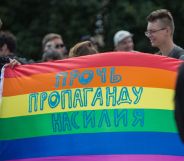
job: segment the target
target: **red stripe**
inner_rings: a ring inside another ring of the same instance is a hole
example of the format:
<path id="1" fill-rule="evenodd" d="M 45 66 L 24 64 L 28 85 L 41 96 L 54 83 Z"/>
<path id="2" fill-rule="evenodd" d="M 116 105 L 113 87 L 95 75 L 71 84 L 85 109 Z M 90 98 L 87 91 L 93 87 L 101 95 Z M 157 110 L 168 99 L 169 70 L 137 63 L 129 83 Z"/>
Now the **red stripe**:
<path id="1" fill-rule="evenodd" d="M 176 71 L 178 67 L 178 66 L 182 61 L 176 59 L 170 58 L 163 56 L 155 55 L 146 53 L 132 52 L 109 52 L 107 53 L 102 53 L 98 54 L 72 58 L 53 62 L 35 63 L 36 64 L 18 66 L 13 69 L 9 68 L 6 69 L 5 78 L 19 77 L 33 75 L 33 74 L 48 73 L 57 72 L 76 69 L 77 68 L 99 67 L 106 66 L 136 66 L 145 67 L 158 68 L 172 71 Z"/>

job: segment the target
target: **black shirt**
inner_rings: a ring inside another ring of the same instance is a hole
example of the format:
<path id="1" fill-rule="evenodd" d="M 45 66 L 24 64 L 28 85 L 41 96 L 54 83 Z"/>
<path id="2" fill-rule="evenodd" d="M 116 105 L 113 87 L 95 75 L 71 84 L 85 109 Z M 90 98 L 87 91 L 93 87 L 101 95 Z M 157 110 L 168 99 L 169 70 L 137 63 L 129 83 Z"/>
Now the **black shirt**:
<path id="1" fill-rule="evenodd" d="M 183 54 L 184 56 L 184 49 L 176 45 L 174 47 L 168 55 L 168 57 L 173 57 L 171 58 L 179 59 Z M 159 51 L 158 54 L 161 55 L 162 55 L 161 51 Z"/>

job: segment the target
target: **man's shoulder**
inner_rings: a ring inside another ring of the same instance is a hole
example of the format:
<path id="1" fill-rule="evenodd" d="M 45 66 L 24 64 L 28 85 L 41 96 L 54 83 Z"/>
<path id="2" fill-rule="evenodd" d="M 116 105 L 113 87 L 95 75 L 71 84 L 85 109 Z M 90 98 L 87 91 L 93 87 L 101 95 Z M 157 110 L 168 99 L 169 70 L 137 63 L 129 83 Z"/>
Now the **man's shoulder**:
<path id="1" fill-rule="evenodd" d="M 171 53 L 171 57 L 178 59 L 182 56 L 184 55 L 184 49 L 179 46 L 175 45 L 175 46 Z"/>
<path id="2" fill-rule="evenodd" d="M 181 47 L 176 45 L 174 48 L 174 50 L 176 50 L 178 52 L 184 52 L 184 49 Z"/>

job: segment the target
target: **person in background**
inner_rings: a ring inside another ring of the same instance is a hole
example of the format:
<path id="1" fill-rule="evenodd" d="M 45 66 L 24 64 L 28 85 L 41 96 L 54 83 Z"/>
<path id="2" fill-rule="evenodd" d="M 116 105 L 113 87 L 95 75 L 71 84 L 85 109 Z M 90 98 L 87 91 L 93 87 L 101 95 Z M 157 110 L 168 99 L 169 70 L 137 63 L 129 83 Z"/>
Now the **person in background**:
<path id="1" fill-rule="evenodd" d="M 132 38 L 133 36 L 130 32 L 123 30 L 119 30 L 121 31 L 116 32 L 113 39 L 114 41 L 114 50 L 117 51 L 133 51 L 134 49 L 134 43 Z"/>
<path id="2" fill-rule="evenodd" d="M 76 57 L 81 56 L 94 54 L 98 53 L 97 49 L 96 48 L 92 42 L 90 41 L 86 41 L 78 43 L 73 47 L 71 48 L 69 53 L 69 57 Z"/>
<path id="3" fill-rule="evenodd" d="M 4 65 L 9 63 L 9 66 L 14 67 L 15 65 L 19 65 L 24 62 L 21 62 L 21 60 L 19 60 L 15 53 L 16 49 L 16 40 L 15 36 L 11 33 L 7 31 L 6 32 L 2 31 L 0 33 L 0 60 L 1 58 L 0 63 L 0 67 L 1 69 Z"/>
<path id="4" fill-rule="evenodd" d="M 67 56 L 66 55 L 67 51 L 65 46 L 64 43 L 64 42 L 61 35 L 54 33 L 50 33 L 46 35 L 45 35 L 42 41 L 42 45 L 43 53 L 45 53 L 49 51 L 52 51 L 60 53 L 61 57 Z"/>
<path id="5" fill-rule="evenodd" d="M 15 56 L 14 52 L 15 54 L 16 46 L 16 38 L 13 34 L 9 32 L 5 32 L 1 31 L 0 34 L 0 56 L 10 56 L 8 57 L 12 58 Z"/>
<path id="6" fill-rule="evenodd" d="M 173 18 L 171 14 L 168 10 L 164 9 L 160 9 L 150 13 L 147 18 L 148 23 L 147 26 L 147 30 L 145 33 L 145 34 L 150 40 L 152 47 L 155 47 L 159 49 L 159 50 L 158 54 L 178 59 L 184 54 L 184 50 L 173 42 L 173 38 L 175 27 Z"/>
<path id="7" fill-rule="evenodd" d="M 3 53 L 3 51 L 6 47 L 7 49 L 9 45 L 8 46 L 9 42 L 11 45 L 11 39 L 12 41 L 12 46 L 14 46 L 15 40 L 15 38 L 13 34 L 9 33 L 5 33 L 1 31 L 0 34 L 0 82 L 2 78 L 3 77 L 1 73 L 1 71 L 3 67 L 3 66 L 7 65 L 5 66 L 11 66 L 9 67 L 13 68 L 17 65 L 20 65 L 21 63 L 15 59 L 14 58 L 10 58 L 8 54 L 8 52 Z M 2 26 L 2 22 L 0 18 L 0 30 Z M 3 89 L 0 89 L 0 93 L 2 92 L 1 90 Z"/>
<path id="8" fill-rule="evenodd" d="M 104 46 L 104 45 L 101 39 L 96 35 L 94 36 L 86 35 L 81 37 L 81 42 L 88 41 L 92 42 L 92 43 L 98 52 L 99 50 L 99 48 Z"/>

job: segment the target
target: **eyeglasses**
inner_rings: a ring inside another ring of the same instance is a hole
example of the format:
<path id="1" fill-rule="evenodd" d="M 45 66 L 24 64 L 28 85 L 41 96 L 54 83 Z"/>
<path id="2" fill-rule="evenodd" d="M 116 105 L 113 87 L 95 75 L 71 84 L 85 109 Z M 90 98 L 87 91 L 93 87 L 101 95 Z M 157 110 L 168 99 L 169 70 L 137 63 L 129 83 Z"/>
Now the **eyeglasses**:
<path id="1" fill-rule="evenodd" d="M 61 43 L 56 44 L 52 42 L 48 42 L 45 47 L 44 50 L 47 51 L 45 50 L 50 50 L 61 49 L 65 47 L 65 45 Z"/>
<path id="2" fill-rule="evenodd" d="M 147 36 L 147 37 L 159 31 L 167 29 L 165 28 L 160 28 L 162 29 L 154 30 L 150 30 L 145 32 L 145 36 Z"/>
<path id="3" fill-rule="evenodd" d="M 55 47 L 57 49 L 65 47 L 65 45 L 63 44 L 56 44 Z"/>

